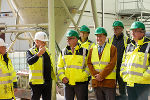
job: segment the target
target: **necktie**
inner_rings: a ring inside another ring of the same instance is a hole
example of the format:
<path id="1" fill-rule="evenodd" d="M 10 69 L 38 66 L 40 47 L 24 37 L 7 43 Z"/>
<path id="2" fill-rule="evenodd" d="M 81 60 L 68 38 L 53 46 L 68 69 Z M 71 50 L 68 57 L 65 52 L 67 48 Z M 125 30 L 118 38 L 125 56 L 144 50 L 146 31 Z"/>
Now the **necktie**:
<path id="1" fill-rule="evenodd" d="M 102 46 L 99 46 L 98 49 L 99 54 L 101 54 Z"/>

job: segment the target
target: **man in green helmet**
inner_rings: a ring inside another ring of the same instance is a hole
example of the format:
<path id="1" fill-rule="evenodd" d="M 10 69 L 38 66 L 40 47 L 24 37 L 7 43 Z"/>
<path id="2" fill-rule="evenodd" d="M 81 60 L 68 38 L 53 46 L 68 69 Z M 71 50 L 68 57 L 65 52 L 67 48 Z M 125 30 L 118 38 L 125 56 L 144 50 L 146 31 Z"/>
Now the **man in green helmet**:
<path id="1" fill-rule="evenodd" d="M 110 44 L 104 41 L 106 41 L 107 34 L 106 30 L 102 27 L 98 27 L 95 32 L 96 37 L 97 45 L 90 49 L 88 59 L 88 65 L 90 72 L 92 76 L 92 86 L 94 89 L 96 96 L 97 100 L 115 100 L 116 92 L 116 67 L 115 67 L 117 59 L 117 48 L 111 44 Z"/>
<path id="2" fill-rule="evenodd" d="M 90 48 L 91 48 L 96 44 L 94 43 L 90 40 L 88 39 L 90 32 L 90 30 L 88 26 L 84 25 L 82 25 L 80 29 L 80 36 L 78 42 L 81 46 L 81 47 L 86 48 L 89 52 Z M 91 80 L 91 76 L 89 76 L 88 79 L 89 82 Z"/>
<path id="3" fill-rule="evenodd" d="M 78 41 L 79 44 L 81 44 L 81 46 L 89 50 L 89 49 L 95 45 L 93 42 L 88 39 L 89 33 L 90 35 L 90 30 L 88 26 L 84 25 L 82 27 L 81 25 L 80 32 L 80 37 Z"/>
<path id="4" fill-rule="evenodd" d="M 117 63 L 116 68 L 117 66 L 116 73 L 116 82 L 118 83 L 119 87 L 119 94 L 120 94 L 119 96 L 123 98 L 125 98 L 126 94 L 125 82 L 123 82 L 122 78 L 120 76 L 120 69 L 122 61 L 123 54 L 126 47 L 129 42 L 130 44 L 130 39 L 124 36 L 126 35 L 123 34 L 124 26 L 122 22 L 123 21 L 116 20 L 118 21 L 114 21 L 113 26 L 112 24 L 114 31 L 114 33 L 113 38 L 112 36 L 109 40 L 109 43 L 114 45 L 117 49 Z"/>
<path id="5" fill-rule="evenodd" d="M 87 60 L 88 50 L 84 48 L 80 47 L 82 46 L 78 44 L 78 42 L 79 36 L 77 31 L 73 30 L 69 30 L 66 35 L 67 39 L 67 41 L 68 45 L 61 51 L 58 61 L 58 76 L 61 81 L 65 84 L 65 100 L 74 100 L 75 94 L 77 98 L 77 100 L 88 100 L 88 82 L 89 70 L 87 66 Z"/>
<path id="6" fill-rule="evenodd" d="M 128 100 L 148 100 L 149 91 L 150 87 L 150 51 L 150 41 L 149 39 L 145 37 L 145 31 L 146 33 L 145 26 L 142 22 L 136 21 L 131 25 L 132 37 L 133 38 L 131 42 L 127 47 L 123 56 L 123 60 L 122 62 L 120 74 L 123 79 L 123 81 L 127 83 L 127 86 Z"/>

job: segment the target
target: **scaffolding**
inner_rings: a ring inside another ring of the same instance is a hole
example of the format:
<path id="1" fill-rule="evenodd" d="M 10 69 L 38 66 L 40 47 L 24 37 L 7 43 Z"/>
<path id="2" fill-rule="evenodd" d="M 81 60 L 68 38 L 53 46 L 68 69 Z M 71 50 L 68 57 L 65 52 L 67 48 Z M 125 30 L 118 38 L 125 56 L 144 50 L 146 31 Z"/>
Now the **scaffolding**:
<path id="1" fill-rule="evenodd" d="M 129 18 L 127 19 L 134 18 L 138 21 L 140 21 L 144 23 L 146 27 L 146 30 L 149 31 L 150 31 L 150 8 L 146 8 L 144 4 L 145 4 L 146 0 L 119 0 L 118 7 L 119 8 L 118 13 L 119 16 L 124 16 Z"/>

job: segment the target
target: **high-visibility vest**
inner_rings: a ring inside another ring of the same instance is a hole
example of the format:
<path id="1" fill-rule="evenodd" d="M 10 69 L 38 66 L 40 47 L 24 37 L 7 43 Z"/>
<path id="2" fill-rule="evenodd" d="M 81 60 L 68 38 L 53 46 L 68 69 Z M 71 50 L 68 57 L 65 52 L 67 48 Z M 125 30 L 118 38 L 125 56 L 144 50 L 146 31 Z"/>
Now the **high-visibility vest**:
<path id="1" fill-rule="evenodd" d="M 29 70 L 30 68 L 29 75 L 29 82 L 32 82 L 32 84 L 44 84 L 44 80 L 43 77 L 44 79 L 43 74 L 43 64 L 44 66 L 43 61 L 43 57 L 41 57 L 43 56 L 39 57 L 38 61 L 31 65 L 29 65 Z M 51 78 L 54 80 L 56 80 L 56 75 L 55 77 L 54 69 L 52 68 L 54 68 L 51 57 L 50 53 L 49 53 L 47 48 L 46 47 L 46 52 L 47 52 L 50 58 L 51 62 Z M 38 53 L 38 52 L 37 48 L 32 48 L 28 50 L 32 53 L 30 54 L 33 54 L 34 55 Z"/>
<path id="2" fill-rule="evenodd" d="M 123 35 L 124 42 L 124 46 L 126 49 L 127 45 L 127 42 L 129 38 L 124 36 Z M 115 36 L 112 37 L 108 39 L 108 43 L 112 44 L 114 37 Z"/>
<path id="3" fill-rule="evenodd" d="M 4 60 L 3 56 L 4 55 L 0 54 L 0 99 L 11 99 L 13 96 L 15 99 L 13 87 L 13 82 L 17 82 L 16 73 L 17 72 L 15 72 L 10 59 L 8 56 L 8 55 L 7 53 L 8 62 L 8 66 Z"/>
<path id="4" fill-rule="evenodd" d="M 81 48 L 77 45 L 75 49 L 74 54 L 69 54 L 72 51 L 67 50 L 67 48 L 64 48 L 62 51 L 62 53 L 60 53 L 58 61 L 58 76 L 61 81 L 64 77 L 67 77 L 69 79 L 69 83 L 68 84 L 72 85 L 76 85 L 76 82 L 83 82 L 88 81 L 89 71 L 88 67 L 87 66 L 87 61 L 86 50 L 85 48 Z M 69 53 L 67 53 L 68 51 Z M 78 55 L 77 53 L 78 51 Z"/>
<path id="5" fill-rule="evenodd" d="M 107 66 L 110 61 L 110 56 L 111 44 L 107 43 L 106 44 L 103 50 L 102 55 L 100 60 L 99 61 L 98 49 L 98 45 L 95 45 L 93 48 L 91 59 L 91 61 L 95 70 L 99 72 L 103 71 L 103 69 Z M 105 79 L 116 79 L 116 66 L 114 69 Z M 96 79 L 93 77 L 92 75 L 92 79 Z"/>
<path id="6" fill-rule="evenodd" d="M 83 43 L 79 40 L 78 39 L 78 43 L 82 46 L 81 47 L 88 49 L 86 50 L 90 50 L 90 48 L 92 48 L 95 44 L 92 42 L 88 40 Z"/>
<path id="7" fill-rule="evenodd" d="M 136 46 L 138 47 L 136 48 L 131 52 L 129 52 L 129 48 L 131 48 L 132 44 L 131 42 L 127 47 L 125 54 L 124 54 L 122 63 L 121 68 L 120 74 L 123 79 L 124 82 L 127 82 L 127 85 L 132 87 L 133 85 L 134 87 L 134 83 L 145 84 L 150 84 L 150 79 L 149 81 L 150 74 L 150 70 L 149 57 L 150 57 L 148 52 L 150 47 L 150 42 L 147 42 L 143 43 L 143 45 L 147 43 L 147 46 L 145 52 L 138 52 L 138 51 L 140 48 L 140 46 Z"/>

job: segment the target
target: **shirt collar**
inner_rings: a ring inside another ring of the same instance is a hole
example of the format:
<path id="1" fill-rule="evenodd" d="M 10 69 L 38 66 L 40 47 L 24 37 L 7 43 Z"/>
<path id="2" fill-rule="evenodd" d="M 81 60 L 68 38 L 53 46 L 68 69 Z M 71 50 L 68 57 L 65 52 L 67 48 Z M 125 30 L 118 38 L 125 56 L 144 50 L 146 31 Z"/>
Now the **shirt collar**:
<path id="1" fill-rule="evenodd" d="M 77 45 L 73 48 L 76 50 L 78 50 L 80 48 L 80 44 L 78 42 Z M 65 47 L 69 50 L 71 50 L 71 47 L 69 46 Z"/>
<path id="2" fill-rule="evenodd" d="M 104 48 L 106 44 L 106 41 L 102 46 L 98 45 L 98 47 L 100 47 Z"/>

